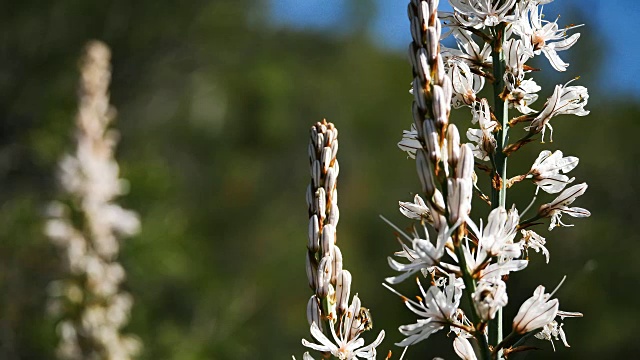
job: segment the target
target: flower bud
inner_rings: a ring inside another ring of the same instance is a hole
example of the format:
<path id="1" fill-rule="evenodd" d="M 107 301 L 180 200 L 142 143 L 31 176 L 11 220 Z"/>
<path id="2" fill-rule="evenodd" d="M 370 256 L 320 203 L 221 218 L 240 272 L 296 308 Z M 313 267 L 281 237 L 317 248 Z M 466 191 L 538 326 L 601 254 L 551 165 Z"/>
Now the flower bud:
<path id="1" fill-rule="evenodd" d="M 472 150 L 467 144 L 463 144 L 460 148 L 460 158 L 457 164 L 456 171 L 456 177 L 458 178 L 467 179 L 471 180 L 473 175 L 474 169 L 474 159 Z"/>
<path id="2" fill-rule="evenodd" d="M 336 301 L 337 311 L 339 316 L 345 313 L 348 307 L 348 303 L 350 295 L 350 291 L 352 280 L 352 276 L 348 270 L 342 270 L 336 281 Z"/>
<path id="3" fill-rule="evenodd" d="M 312 165 L 311 168 L 311 174 L 313 187 L 317 188 L 317 187 L 321 186 L 322 174 L 321 168 L 321 164 L 319 160 L 315 160 Z"/>
<path id="4" fill-rule="evenodd" d="M 456 223 L 462 217 L 466 217 L 469 213 L 471 209 L 472 189 L 471 179 L 450 178 L 447 181 L 448 191 L 449 219 L 451 223 Z"/>
<path id="5" fill-rule="evenodd" d="M 332 151 L 331 156 L 334 162 L 335 163 L 338 150 L 338 142 L 337 138 L 333 140 L 330 146 Z M 335 130 L 333 133 L 337 133 Z"/>
<path id="6" fill-rule="evenodd" d="M 433 63 L 435 61 L 439 54 L 438 48 L 440 39 L 439 40 L 439 35 L 440 35 L 435 27 L 428 27 L 426 33 L 426 45 L 427 53 L 429 58 L 429 62 Z"/>
<path id="7" fill-rule="evenodd" d="M 420 77 L 415 77 L 412 84 L 413 88 L 413 92 L 414 98 L 417 103 L 420 110 L 424 113 L 427 113 L 428 105 L 426 101 L 426 96 L 423 82 L 418 78 Z"/>
<path id="8" fill-rule="evenodd" d="M 319 240 L 319 226 L 318 217 L 315 213 L 310 219 L 309 224 L 309 234 L 308 248 L 310 252 L 315 253 L 319 250 L 320 241 Z"/>
<path id="9" fill-rule="evenodd" d="M 337 182 L 337 178 L 334 167 L 329 167 L 326 174 L 324 186 L 326 193 L 331 193 L 335 188 Z"/>
<path id="10" fill-rule="evenodd" d="M 416 66 L 417 64 L 416 72 L 420 78 L 423 83 L 428 84 L 430 80 L 430 68 L 428 63 L 427 54 L 426 50 L 424 48 L 420 48 L 417 53 Z"/>
<path id="11" fill-rule="evenodd" d="M 310 288 L 315 291 L 317 287 L 317 280 L 318 264 L 314 254 L 308 251 L 306 259 L 306 271 Z"/>
<path id="12" fill-rule="evenodd" d="M 447 140 L 448 160 L 449 166 L 453 169 L 455 169 L 461 155 L 460 146 L 460 136 L 457 127 L 453 124 L 449 124 L 447 132 Z"/>
<path id="13" fill-rule="evenodd" d="M 314 161 L 317 160 L 317 153 L 316 153 L 314 145 L 311 143 L 309 143 L 308 149 L 308 153 L 310 161 L 310 164 L 313 164 Z"/>
<path id="14" fill-rule="evenodd" d="M 550 294 L 544 294 L 545 287 L 539 286 L 534 292 L 534 295 L 523 303 L 513 321 L 513 328 L 516 333 L 523 334 L 534 330 L 539 329 L 552 322 L 558 313 L 559 302 L 557 299 L 549 300 Z"/>
<path id="15" fill-rule="evenodd" d="M 439 142 L 440 137 L 435 127 L 434 121 L 430 120 L 423 121 L 423 129 L 425 145 L 428 157 L 431 162 L 433 167 L 435 168 L 439 162 L 441 158 Z"/>
<path id="16" fill-rule="evenodd" d="M 416 153 L 416 165 L 419 178 L 422 185 L 422 189 L 428 198 L 432 196 L 436 189 L 434 180 L 433 175 L 433 169 L 431 163 L 427 158 L 424 149 L 418 149 Z"/>
<path id="17" fill-rule="evenodd" d="M 453 344 L 454 350 L 459 357 L 463 360 L 477 360 L 473 347 L 467 338 L 461 335 L 455 338 Z"/>
<path id="18" fill-rule="evenodd" d="M 332 250 L 332 254 L 331 254 L 333 259 L 332 268 L 332 277 L 330 282 L 333 284 L 336 284 L 338 278 L 343 270 L 343 257 L 341 251 L 338 246 L 333 245 Z"/>
<path id="19" fill-rule="evenodd" d="M 314 212 L 314 198 L 312 190 L 312 186 L 310 183 L 307 188 L 306 195 L 306 199 L 307 205 L 310 211 L 313 212 Z"/>
<path id="20" fill-rule="evenodd" d="M 319 299 L 316 295 L 312 295 L 308 301 L 306 313 L 308 321 L 310 325 L 314 323 L 317 325 L 321 324 L 321 311 Z M 321 330 L 323 328 L 319 327 Z"/>
<path id="21" fill-rule="evenodd" d="M 336 228 L 339 220 L 339 209 L 336 202 L 332 202 L 330 212 L 329 212 L 327 220 L 327 224 L 331 224 Z M 338 192 L 334 190 L 334 194 Z"/>
<path id="22" fill-rule="evenodd" d="M 319 133 L 316 135 L 315 144 L 317 153 L 319 153 L 321 152 L 323 147 L 324 147 L 324 135 L 323 133 Z"/>
<path id="23" fill-rule="evenodd" d="M 322 164 L 322 173 L 326 173 L 331 163 L 332 157 L 331 159 L 332 153 L 332 149 L 329 147 L 323 147 L 321 154 Z"/>
<path id="24" fill-rule="evenodd" d="M 326 194 L 325 189 L 321 187 L 317 189 L 315 193 L 314 206 L 315 213 L 319 215 L 319 221 L 321 224 L 324 220 L 326 215 Z"/>
<path id="25" fill-rule="evenodd" d="M 433 96 L 432 109 L 435 123 L 436 127 L 440 129 L 445 128 L 448 124 L 448 110 L 450 102 L 450 98 L 446 98 L 444 91 L 442 87 L 438 85 L 433 85 Z"/>
<path id="26" fill-rule="evenodd" d="M 421 26 L 419 18 L 414 16 L 414 17 L 410 19 L 410 27 L 411 33 L 413 40 L 416 44 L 423 44 L 424 42 L 423 28 Z"/>
<path id="27" fill-rule="evenodd" d="M 322 251 L 322 257 L 331 256 L 335 242 L 335 228 L 332 224 L 327 224 L 323 226 L 322 230 L 320 243 Z"/>
<path id="28" fill-rule="evenodd" d="M 330 282 L 332 269 L 332 257 L 329 255 L 322 257 L 318 266 L 317 275 L 316 293 L 319 298 L 325 298 L 329 293 Z"/>

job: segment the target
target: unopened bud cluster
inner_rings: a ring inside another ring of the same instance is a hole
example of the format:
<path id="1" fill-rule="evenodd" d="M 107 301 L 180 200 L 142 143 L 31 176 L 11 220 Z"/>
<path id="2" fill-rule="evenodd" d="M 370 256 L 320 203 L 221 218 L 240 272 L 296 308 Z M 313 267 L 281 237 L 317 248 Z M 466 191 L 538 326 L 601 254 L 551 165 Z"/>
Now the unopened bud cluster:
<path id="1" fill-rule="evenodd" d="M 312 337 L 321 344 L 316 344 L 303 339 L 302 344 L 307 347 L 343 359 L 366 358 L 375 358 L 376 348 L 384 339 L 384 331 L 380 332 L 376 340 L 369 345 L 364 346 L 364 340 L 359 336 L 364 332 L 371 329 L 372 323 L 369 310 L 361 306 L 359 295 L 354 295 L 350 306 L 349 302 L 352 282 L 352 274 L 343 267 L 343 259 L 341 251 L 337 244 L 337 235 L 336 230 L 339 219 L 337 187 L 337 179 L 339 172 L 339 165 L 336 157 L 338 148 L 338 131 L 332 123 L 323 120 L 311 127 L 308 152 L 310 164 L 311 182 L 307 189 L 307 201 L 309 216 L 309 225 L 306 262 L 306 270 L 310 287 L 314 292 L 307 303 L 307 316 Z M 307 352 L 303 359 L 313 359 Z"/>

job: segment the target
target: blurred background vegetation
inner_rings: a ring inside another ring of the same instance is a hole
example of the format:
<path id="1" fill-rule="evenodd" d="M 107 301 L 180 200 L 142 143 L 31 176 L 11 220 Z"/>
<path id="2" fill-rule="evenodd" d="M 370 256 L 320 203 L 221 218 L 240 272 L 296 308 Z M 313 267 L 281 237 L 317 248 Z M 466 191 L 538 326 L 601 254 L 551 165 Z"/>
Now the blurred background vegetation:
<path id="1" fill-rule="evenodd" d="M 397 212 L 397 200 L 409 201 L 419 186 L 413 163 L 395 147 L 404 129 L 410 127 L 410 68 L 403 52 L 377 46 L 367 29 L 375 9 L 366 1 L 349 0 L 347 22 L 341 31 L 323 31 L 275 26 L 269 18 L 269 3 L 257 0 L 127 1 L 25 1 L 3 2 L 0 19 L 0 359 L 51 359 L 56 342 L 55 323 L 45 312 L 47 283 L 61 277 L 58 254 L 42 233 L 44 205 L 56 196 L 55 163 L 72 145 L 79 55 L 86 41 L 96 38 L 110 44 L 113 54 L 112 102 L 117 108 L 121 142 L 117 154 L 123 176 L 130 181 L 130 193 L 119 201 L 142 215 L 142 234 L 125 242 L 120 258 L 128 272 L 127 288 L 136 301 L 128 331 L 138 334 L 146 345 L 142 359 L 283 359 L 302 354 L 301 337 L 309 338 L 305 309 L 309 295 L 304 267 L 307 221 L 304 193 L 309 179 L 306 149 L 309 125 L 325 117 L 340 129 L 340 244 L 347 268 L 354 274 L 354 287 L 374 316 L 374 328 L 388 331 L 380 353 L 387 353 L 401 337 L 396 327 L 415 320 L 399 299 L 379 285 L 391 273 L 385 258 L 398 248 L 391 231 L 377 216 L 383 214 L 403 227 L 411 224 Z M 559 149 L 582 160 L 572 175 L 591 186 L 578 205 L 592 210 L 592 218 L 574 221 L 577 227 L 544 231 L 552 257 L 549 266 L 535 253 L 528 270 L 511 276 L 509 320 L 538 283 L 552 289 L 565 274 L 569 278 L 558 294 L 563 310 L 584 312 L 584 319 L 568 319 L 564 328 L 572 347 L 552 353 L 550 343 L 536 342 L 546 351 L 531 353 L 528 358 L 570 359 L 635 357 L 640 309 L 636 305 L 636 287 L 640 280 L 640 239 L 634 226 L 639 216 L 637 177 L 639 170 L 637 139 L 640 110 L 638 98 L 605 91 L 598 73 L 607 66 L 602 37 L 592 27 L 584 27 L 581 42 L 563 55 L 572 65 L 567 73 L 555 74 L 544 59 L 538 63 L 544 98 L 550 95 L 553 85 L 579 75 L 591 93 L 588 118 L 564 117 L 553 120 L 555 143 L 529 145 L 516 155 L 520 163 L 511 167 L 512 174 L 526 170 L 542 148 Z M 409 352 L 408 359 L 453 358 L 450 342 L 443 331 Z M 579 9 L 576 2 L 564 1 L 563 20 L 589 24 L 587 9 Z M 522 209 L 534 188 L 522 183 L 509 196 Z M 462 109 L 453 121 L 466 127 L 469 115 Z M 417 291 L 410 281 L 399 288 L 408 295 Z M 487 213 L 476 204 L 475 219 Z"/>

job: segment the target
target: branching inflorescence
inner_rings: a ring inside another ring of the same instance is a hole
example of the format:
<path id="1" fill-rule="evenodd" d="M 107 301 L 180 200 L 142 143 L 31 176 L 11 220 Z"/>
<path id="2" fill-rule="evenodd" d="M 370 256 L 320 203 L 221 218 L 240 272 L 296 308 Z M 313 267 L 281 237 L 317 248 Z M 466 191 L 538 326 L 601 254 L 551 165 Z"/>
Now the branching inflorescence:
<path id="1" fill-rule="evenodd" d="M 454 13 L 437 13 L 438 0 L 412 0 L 409 5 L 412 41 L 409 51 L 413 72 L 413 123 L 410 131 L 406 131 L 398 146 L 415 160 L 423 197 L 416 195 L 413 202 L 400 202 L 400 211 L 410 219 L 419 221 L 424 234 L 406 234 L 394 225 L 403 244 L 401 250 L 395 254 L 400 260 L 389 258 L 390 267 L 401 274 L 386 279 L 388 283 L 395 284 L 419 273 L 427 278 L 418 282 L 421 294 L 418 303 L 402 297 L 407 307 L 419 316 L 416 323 L 399 327 L 406 337 L 398 346 L 411 346 L 443 328 L 454 334 L 454 350 L 463 359 L 489 359 L 506 358 L 508 354 L 529 349 L 521 345 L 532 335 L 547 340 L 560 339 L 568 346 L 564 331 L 556 318 L 575 317 L 582 314 L 559 311 L 559 302 L 540 285 L 532 297 L 523 303 L 513 321 L 512 332 L 503 339 L 502 308 L 508 304 L 507 283 L 509 273 L 525 269 L 528 264 L 528 249 L 541 252 L 549 262 L 545 239 L 531 229 L 539 219 L 550 218 L 550 230 L 557 226 L 570 226 L 561 221 L 562 214 L 583 218 L 590 215 L 586 209 L 569 206 L 588 189 L 585 183 L 566 187 L 575 180 L 565 175 L 577 166 L 578 158 L 547 150 L 541 152 L 528 173 L 511 177 L 507 176 L 507 160 L 538 135 L 544 140 L 546 130 L 553 131 L 550 121 L 559 114 L 587 115 L 588 90 L 581 86 L 558 85 L 539 111 L 532 107 L 541 89 L 528 75 L 534 69 L 525 63 L 534 56 L 544 54 L 556 71 L 565 71 L 568 66 L 557 53 L 574 45 L 580 34 L 568 36 L 567 31 L 577 26 L 560 29 L 557 23 L 543 20 L 542 5 L 550 0 L 450 0 Z M 533 200 L 523 212 L 535 204 L 539 189 L 551 194 L 560 193 L 555 200 L 541 206 L 533 217 L 524 220 L 515 205 L 507 206 L 506 190 L 527 179 L 535 185 Z M 451 107 L 471 110 L 471 122 L 478 128 L 469 128 L 465 134 L 471 143 L 462 144 L 457 127 L 448 121 Z M 469 216 L 474 196 L 492 207 L 485 224 L 478 225 Z M 484 194 L 477 182 L 482 173 L 489 173 L 490 197 Z M 493 95 L 490 100 L 479 96 L 486 82 L 492 84 Z M 439 43 L 446 36 L 454 37 L 457 48 L 446 48 Z M 460 304 L 464 295 L 469 305 L 465 310 Z M 520 138 L 510 143 L 512 134 Z M 430 239 L 430 233 L 435 235 L 435 244 Z M 426 292 L 421 282 L 429 283 Z"/>
<path id="2" fill-rule="evenodd" d="M 66 360 L 87 359 L 124 360 L 132 358 L 140 350 L 141 342 L 134 336 L 121 334 L 122 328 L 126 325 L 133 302 L 131 295 L 119 289 L 125 277 L 125 270 L 117 261 L 120 237 L 135 235 L 139 230 L 139 219 L 135 212 L 124 209 L 114 202 L 115 198 L 126 191 L 125 181 L 119 177 L 119 167 L 113 156 L 118 134 L 109 127 L 114 118 L 115 111 L 109 103 L 108 89 L 111 77 L 109 48 L 101 42 L 94 41 L 88 44 L 81 65 L 81 80 L 80 84 L 75 153 L 64 156 L 59 164 L 59 179 L 64 191 L 64 200 L 51 203 L 45 232 L 54 244 L 60 248 L 68 278 L 53 282 L 50 287 L 51 299 L 49 310 L 60 319 L 57 330 L 60 340 L 57 350 L 57 358 Z"/>

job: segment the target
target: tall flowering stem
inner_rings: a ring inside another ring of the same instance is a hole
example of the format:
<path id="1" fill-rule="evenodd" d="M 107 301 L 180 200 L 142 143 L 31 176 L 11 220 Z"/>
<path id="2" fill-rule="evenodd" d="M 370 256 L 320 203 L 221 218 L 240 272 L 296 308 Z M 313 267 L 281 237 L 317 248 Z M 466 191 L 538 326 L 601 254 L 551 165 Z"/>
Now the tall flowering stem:
<path id="1" fill-rule="evenodd" d="M 494 170 L 494 175 L 492 180 L 491 195 L 491 203 L 492 209 L 500 207 L 506 208 L 506 201 L 507 189 L 506 185 L 507 175 L 507 155 L 504 150 L 508 143 L 509 136 L 508 132 L 509 128 L 508 123 L 509 119 L 508 108 L 508 103 L 505 98 L 506 94 L 506 90 L 504 81 L 505 67 L 505 59 L 503 49 L 503 45 L 505 27 L 505 23 L 501 23 L 491 29 L 493 36 L 493 41 L 491 54 L 493 66 L 493 107 L 496 120 L 500 127 L 496 135 L 496 148 L 493 162 Z M 503 326 L 502 311 L 501 307 L 497 313 L 495 319 L 491 320 L 491 326 L 489 326 L 489 342 L 495 346 L 502 341 Z"/>
<path id="2" fill-rule="evenodd" d="M 522 346 L 529 337 L 550 340 L 561 338 L 567 347 L 565 332 L 556 319 L 582 315 L 558 310 L 559 302 L 540 286 L 522 306 L 514 321 L 511 333 L 503 340 L 502 309 L 508 304 L 507 283 L 510 273 L 523 270 L 528 266 L 530 249 L 542 253 L 549 263 L 549 252 L 545 247 L 546 240 L 531 229 L 537 220 L 550 218 L 549 232 L 557 226 L 572 226 L 562 222 L 561 216 L 584 217 L 591 215 L 586 209 L 569 206 L 588 189 L 584 183 L 564 188 L 575 179 L 565 175 L 578 165 L 578 158 L 571 156 L 565 157 L 561 151 L 543 150 L 527 173 L 508 178 L 507 159 L 538 135 L 544 140 L 546 130 L 553 131 L 550 121 L 559 114 L 587 115 L 588 90 L 581 86 L 558 85 L 539 111 L 531 108 L 541 89 L 528 75 L 533 69 L 525 63 L 534 56 L 544 54 L 556 71 L 565 71 L 568 66 L 557 53 L 568 49 L 578 40 L 579 34 L 567 35 L 575 26 L 559 29 L 557 23 L 543 20 L 541 6 L 553 0 L 450 0 L 454 13 L 438 13 L 438 0 L 411 0 L 408 11 L 413 41 L 408 50 L 413 72 L 412 94 L 414 99 L 412 107 L 413 123 L 398 145 L 415 161 L 422 195 L 415 195 L 413 202 L 400 202 L 400 211 L 408 218 L 418 222 L 423 231 L 412 230 L 409 235 L 393 224 L 403 248 L 388 259 L 390 268 L 402 274 L 385 279 L 393 285 L 410 277 L 424 275 L 430 287 L 425 292 L 419 279 L 418 284 L 423 297 L 417 302 L 402 298 L 408 308 L 420 317 L 415 324 L 403 325 L 398 330 L 407 337 L 398 346 L 410 346 L 447 327 L 454 335 L 454 350 L 463 359 L 503 359 L 511 352 L 528 350 Z M 523 221 L 516 206 L 507 204 L 507 189 L 529 179 L 534 184 L 533 199 L 523 212 L 535 205 L 539 190 L 552 194 L 560 193 L 555 200 L 540 206 L 535 216 Z M 457 126 L 448 122 L 451 108 L 470 109 L 472 123 L 480 128 L 469 128 L 465 133 L 470 143 L 462 143 Z M 481 220 L 479 227 L 470 216 L 474 195 L 491 206 L 486 222 Z M 486 196 L 475 169 L 489 173 L 490 196 Z M 486 81 L 492 83 L 492 100 L 479 97 Z M 448 35 L 453 36 L 458 48 L 445 48 L 439 41 Z M 510 135 L 521 131 L 520 139 L 510 144 Z M 520 112 L 518 116 L 510 118 L 509 109 Z M 468 304 L 459 302 L 464 295 Z"/>
<path id="3" fill-rule="evenodd" d="M 382 342 L 385 332 L 381 331 L 374 342 L 365 346 L 361 334 L 373 327 L 369 310 L 361 306 L 361 301 L 356 293 L 349 306 L 352 281 L 352 274 L 343 267 L 343 258 L 341 250 L 337 245 L 337 228 L 339 217 L 337 186 L 339 167 L 337 158 L 338 144 L 338 130 L 333 124 L 324 120 L 313 125 L 310 130 L 310 141 L 308 150 L 311 178 L 306 194 L 309 218 L 309 227 L 306 257 L 306 269 L 309 285 L 314 293 L 310 298 L 307 305 L 307 316 L 311 334 L 318 343 L 301 340 L 304 346 L 341 359 L 375 358 L 377 346 Z M 304 359 L 311 359 L 311 355 L 306 352 Z"/>
<path id="4" fill-rule="evenodd" d="M 123 327 L 127 324 L 133 302 L 132 296 L 120 289 L 125 277 L 125 270 L 117 261 L 121 238 L 134 235 L 139 231 L 139 220 L 136 213 L 124 209 L 114 202 L 116 197 L 126 192 L 126 182 L 119 177 L 119 167 L 114 158 L 114 150 L 119 135 L 110 127 L 116 111 L 110 106 L 108 89 L 111 75 L 109 48 L 103 43 L 95 41 L 87 45 L 81 64 L 81 75 L 78 112 L 76 118 L 76 148 L 74 153 L 64 156 L 59 163 L 59 179 L 64 191 L 63 199 L 51 203 L 44 232 L 61 251 L 67 278 L 53 282 L 50 287 L 51 300 L 49 306 L 51 313 L 61 319 L 57 328 L 60 339 L 57 350 L 57 358 L 67 360 L 96 359 L 113 360 L 118 359 L 125 360 L 133 358 L 140 351 L 141 343 L 135 336 L 121 333 Z"/>

